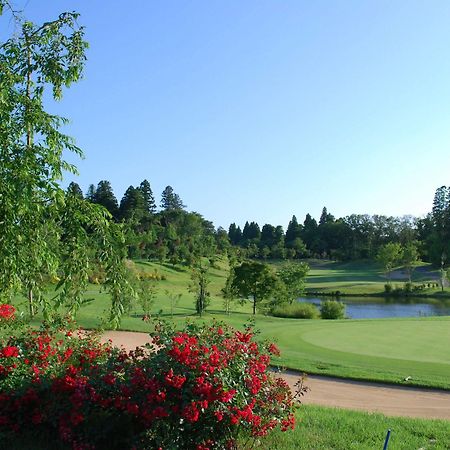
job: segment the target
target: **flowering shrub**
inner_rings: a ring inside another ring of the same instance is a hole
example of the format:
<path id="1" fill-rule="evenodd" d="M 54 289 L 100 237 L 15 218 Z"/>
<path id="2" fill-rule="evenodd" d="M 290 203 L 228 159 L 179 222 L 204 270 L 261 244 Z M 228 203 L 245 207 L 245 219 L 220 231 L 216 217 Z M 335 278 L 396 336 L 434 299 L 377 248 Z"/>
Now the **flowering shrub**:
<path id="1" fill-rule="evenodd" d="M 106 344 L 101 344 L 94 336 L 61 331 L 29 331 L 19 338 L 11 338 L 0 346 L 0 442 L 12 442 L 19 436 L 44 436 L 48 441 L 74 449 L 229 449 L 246 448 L 278 426 L 284 431 L 294 427 L 293 400 L 289 388 L 283 380 L 275 378 L 267 372 L 271 354 L 279 353 L 275 345 L 261 345 L 256 342 L 250 329 L 240 332 L 226 326 L 215 324 L 211 326 L 187 325 L 183 331 L 176 331 L 166 326 L 159 326 L 153 337 L 156 348 L 140 348 L 128 353 Z"/>

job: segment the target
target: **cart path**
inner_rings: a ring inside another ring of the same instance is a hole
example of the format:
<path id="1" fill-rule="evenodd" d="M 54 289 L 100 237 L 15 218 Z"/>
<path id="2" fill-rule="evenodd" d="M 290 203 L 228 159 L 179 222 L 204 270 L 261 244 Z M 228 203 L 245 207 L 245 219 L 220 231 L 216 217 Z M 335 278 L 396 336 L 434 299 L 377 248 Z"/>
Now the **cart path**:
<path id="1" fill-rule="evenodd" d="M 355 381 L 317 376 L 308 376 L 305 383 L 310 390 L 302 399 L 302 403 L 357 410 L 361 410 L 369 412 L 379 412 L 389 416 L 401 416 L 434 419 L 443 419 L 450 420 L 450 392 L 441 390 L 431 390 L 409 387 L 394 386 L 375 383 Z M 116 331 L 108 331 L 101 337 L 104 341 L 111 339 L 114 345 L 122 346 L 129 351 L 152 341 L 147 333 Z M 301 375 L 294 371 L 287 371 L 276 375 L 284 378 L 292 388 Z"/>

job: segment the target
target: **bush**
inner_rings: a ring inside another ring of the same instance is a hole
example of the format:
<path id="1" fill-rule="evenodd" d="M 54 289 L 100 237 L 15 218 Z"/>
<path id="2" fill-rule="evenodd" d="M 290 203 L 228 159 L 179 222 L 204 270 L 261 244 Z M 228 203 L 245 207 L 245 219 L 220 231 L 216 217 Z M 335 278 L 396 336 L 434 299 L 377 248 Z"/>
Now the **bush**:
<path id="1" fill-rule="evenodd" d="M 339 301 L 333 300 L 328 300 L 321 303 L 320 311 L 322 319 L 341 319 L 345 318 L 345 305 Z"/>
<path id="2" fill-rule="evenodd" d="M 236 449 L 238 441 L 259 439 L 277 426 L 284 431 L 294 426 L 293 399 L 289 387 L 283 380 L 274 378 L 268 371 L 271 354 L 279 354 L 274 344 L 261 345 L 256 342 L 250 329 L 241 332 L 225 326 L 215 324 L 211 326 L 187 325 L 183 331 L 177 331 L 162 325 L 157 328 L 158 334 L 152 336 L 157 347 L 152 350 L 141 348 L 129 353 L 99 342 L 95 336 L 63 330 L 53 331 L 45 329 L 38 331 L 29 330 L 20 337 L 11 337 L 0 345 L 0 440 L 5 448 L 13 448 L 17 438 L 25 442 L 47 442 L 47 448 L 108 449 Z M 5 315 L 8 321 L 9 311 Z"/>
<path id="3" fill-rule="evenodd" d="M 406 282 L 404 285 L 404 291 L 405 293 L 409 293 L 412 292 L 413 288 L 413 284 L 410 282 Z"/>
<path id="4" fill-rule="evenodd" d="M 391 293 L 393 289 L 391 284 L 387 283 L 384 285 L 384 289 L 386 293 Z"/>
<path id="5" fill-rule="evenodd" d="M 289 304 L 285 303 L 280 305 L 276 305 L 271 309 L 270 314 L 276 317 L 292 318 L 305 319 L 317 319 L 319 316 L 319 312 L 317 308 L 314 304 L 308 303 L 294 302 L 296 303 Z"/>

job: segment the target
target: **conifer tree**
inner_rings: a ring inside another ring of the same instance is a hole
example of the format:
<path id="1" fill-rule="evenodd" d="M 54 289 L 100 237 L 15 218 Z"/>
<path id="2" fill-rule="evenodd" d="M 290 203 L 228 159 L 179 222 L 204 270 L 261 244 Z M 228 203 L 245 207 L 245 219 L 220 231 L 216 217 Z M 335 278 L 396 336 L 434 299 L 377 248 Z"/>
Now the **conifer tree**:
<path id="1" fill-rule="evenodd" d="M 147 214 L 151 215 L 155 213 L 156 211 L 156 205 L 154 197 L 149 181 L 145 179 L 141 183 L 139 187 L 139 189 L 141 192 L 143 197 L 144 203 L 144 207 Z"/>
<path id="2" fill-rule="evenodd" d="M 175 210 L 181 210 L 187 207 L 183 203 L 179 195 L 174 192 L 173 188 L 169 185 L 163 190 L 161 197 L 161 208 L 166 211 Z"/>
<path id="3" fill-rule="evenodd" d="M 83 193 L 79 185 L 75 182 L 71 182 L 68 187 L 67 190 L 67 194 L 75 196 L 79 198 L 79 199 L 83 199 Z"/>
<path id="4" fill-rule="evenodd" d="M 99 204 L 106 208 L 112 216 L 116 219 L 118 218 L 118 210 L 119 210 L 117 198 L 115 196 L 111 186 L 110 182 L 106 180 L 103 180 L 98 183 L 95 193 L 94 198 L 94 203 Z"/>

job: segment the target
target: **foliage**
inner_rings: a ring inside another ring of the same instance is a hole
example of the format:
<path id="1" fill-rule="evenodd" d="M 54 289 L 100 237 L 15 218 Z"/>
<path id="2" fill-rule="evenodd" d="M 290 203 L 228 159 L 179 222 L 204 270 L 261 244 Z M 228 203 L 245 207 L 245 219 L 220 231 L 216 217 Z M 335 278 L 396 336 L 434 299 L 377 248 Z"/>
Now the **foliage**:
<path id="1" fill-rule="evenodd" d="M 166 290 L 165 293 L 168 298 L 169 298 L 170 306 L 170 311 L 171 319 L 173 319 L 173 315 L 174 309 L 177 305 L 182 296 L 182 294 L 181 293 L 177 293 Z"/>
<path id="2" fill-rule="evenodd" d="M 321 319 L 341 319 L 345 318 L 345 304 L 341 302 L 334 300 L 328 300 L 321 303 L 320 309 Z"/>
<path id="3" fill-rule="evenodd" d="M 397 243 L 389 243 L 380 247 L 379 251 L 377 255 L 377 259 L 383 267 L 390 283 L 391 277 L 391 271 L 395 265 L 401 261 L 403 251 L 401 245 Z"/>
<path id="4" fill-rule="evenodd" d="M 201 316 L 206 309 L 210 302 L 210 293 L 208 290 L 208 284 L 210 283 L 210 279 L 208 277 L 208 267 L 205 267 L 200 264 L 193 268 L 191 274 L 191 283 L 189 289 L 191 292 L 195 294 L 195 308 L 197 313 Z"/>
<path id="5" fill-rule="evenodd" d="M 292 318 L 303 319 L 317 319 L 319 316 L 319 312 L 317 308 L 314 304 L 309 303 L 305 303 L 295 302 L 296 303 L 288 304 L 284 303 L 279 305 L 276 305 L 271 309 L 270 314 L 276 317 Z"/>
<path id="6" fill-rule="evenodd" d="M 270 299 L 276 290 L 277 282 L 277 278 L 268 265 L 253 261 L 244 261 L 238 266 L 234 268 L 233 275 L 233 279 L 231 283 L 231 289 L 239 295 L 244 300 L 245 300 L 252 296 L 253 308 L 253 314 L 256 314 L 256 307 L 264 301 Z"/>
<path id="7" fill-rule="evenodd" d="M 272 344 L 258 344 L 251 329 L 240 332 L 220 324 L 199 326 L 188 325 L 180 332 L 160 324 L 153 338 L 155 345 L 152 350 L 141 348 L 129 353 L 98 342 L 95 336 L 63 330 L 28 331 L 25 335 L 10 339 L 0 346 L 1 363 L 0 382 L 0 437 L 3 444 L 9 446 L 18 438 L 46 438 L 48 446 L 54 448 L 62 444 L 78 449 L 109 448 L 113 449 L 138 448 L 202 449 L 247 448 L 252 441 L 260 439 L 276 427 L 284 431 L 294 427 L 293 398 L 288 385 L 268 372 L 271 354 L 278 354 L 278 349 Z"/>
<path id="8" fill-rule="evenodd" d="M 306 277 L 310 269 L 307 263 L 292 263 L 283 265 L 277 272 L 277 276 L 281 282 L 281 287 L 280 291 L 285 299 L 291 304 L 304 293 Z"/>
<path id="9" fill-rule="evenodd" d="M 75 167 L 65 161 L 62 154 L 67 151 L 83 155 L 71 138 L 59 130 L 68 122 L 65 118 L 49 113 L 46 108 L 48 99 L 61 100 L 63 88 L 82 78 L 86 47 L 83 28 L 77 25 L 77 13 L 63 13 L 55 20 L 38 26 L 15 17 L 20 32 L 0 46 L 0 254 L 2 258 L 2 270 L 0 274 L 0 297 L 7 300 L 19 292 L 27 296 L 32 317 L 40 306 L 47 320 L 58 306 L 65 306 L 73 316 L 83 304 L 83 294 L 86 289 L 92 256 L 103 265 L 106 275 L 106 287 L 113 296 L 110 316 L 113 326 L 118 326 L 128 298 L 131 294 L 123 264 L 124 243 L 121 229 L 110 223 L 109 217 L 105 210 L 84 201 L 78 187 L 72 183 L 66 194 L 59 185 L 64 171 L 76 172 Z M 45 294 L 49 280 L 60 280 L 57 293 L 52 303 Z M 100 195 L 102 189 L 96 189 L 95 198 Z"/>

